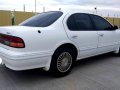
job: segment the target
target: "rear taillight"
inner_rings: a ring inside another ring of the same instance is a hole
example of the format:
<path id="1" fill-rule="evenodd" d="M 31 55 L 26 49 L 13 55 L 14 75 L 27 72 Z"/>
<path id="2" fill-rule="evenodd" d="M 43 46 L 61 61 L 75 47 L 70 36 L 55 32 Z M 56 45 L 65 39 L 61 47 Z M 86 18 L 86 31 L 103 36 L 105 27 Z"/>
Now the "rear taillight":
<path id="1" fill-rule="evenodd" d="M 21 38 L 13 36 L 2 34 L 0 34 L 0 43 L 1 43 L 8 46 L 16 48 L 24 48 L 25 46 L 24 42 Z"/>

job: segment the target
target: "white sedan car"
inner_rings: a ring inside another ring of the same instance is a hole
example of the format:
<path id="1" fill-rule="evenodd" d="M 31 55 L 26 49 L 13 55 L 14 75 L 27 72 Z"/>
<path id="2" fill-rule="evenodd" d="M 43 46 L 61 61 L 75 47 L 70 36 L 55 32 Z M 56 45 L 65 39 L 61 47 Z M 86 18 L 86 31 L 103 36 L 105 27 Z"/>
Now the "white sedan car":
<path id="1" fill-rule="evenodd" d="M 52 72 L 54 75 L 59 76 L 64 76 L 68 74 L 72 69 L 73 65 L 76 60 L 81 60 L 81 59 L 93 56 L 110 52 L 114 52 L 119 54 L 120 44 L 120 31 L 117 26 L 113 26 L 107 21 L 103 18 L 99 16 L 91 14 L 86 13 L 82 13 L 76 10 L 77 11 L 68 11 L 70 12 L 62 11 L 51 11 L 42 13 L 35 16 L 25 21 L 17 26 L 0 27 L 0 56 L 2 59 L 3 64 L 7 67 L 13 70 L 25 70 L 37 68 L 43 68 L 44 70 Z"/>

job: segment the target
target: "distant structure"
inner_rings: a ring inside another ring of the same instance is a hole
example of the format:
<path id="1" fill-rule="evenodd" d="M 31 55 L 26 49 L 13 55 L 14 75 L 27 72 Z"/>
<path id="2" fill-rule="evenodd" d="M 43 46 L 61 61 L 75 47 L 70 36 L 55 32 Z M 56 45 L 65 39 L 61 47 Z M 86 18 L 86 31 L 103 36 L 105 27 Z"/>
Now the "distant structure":
<path id="1" fill-rule="evenodd" d="M 24 3 L 23 8 L 24 13 L 26 11 L 26 7 Z"/>
<path id="2" fill-rule="evenodd" d="M 95 9 L 97 15 L 97 7 L 93 8 Z"/>
<path id="3" fill-rule="evenodd" d="M 36 0 L 35 1 L 35 14 L 36 12 L 36 6 L 37 8 L 36 4 Z"/>
<path id="4" fill-rule="evenodd" d="M 45 12 L 45 8 L 46 9 L 44 5 L 43 7 L 43 12 Z"/>
<path id="5" fill-rule="evenodd" d="M 59 11 L 61 11 L 61 8 L 59 8 Z"/>
<path id="6" fill-rule="evenodd" d="M 11 11 L 11 17 L 12 25 L 16 24 L 15 23 L 14 16 L 14 11 Z"/>

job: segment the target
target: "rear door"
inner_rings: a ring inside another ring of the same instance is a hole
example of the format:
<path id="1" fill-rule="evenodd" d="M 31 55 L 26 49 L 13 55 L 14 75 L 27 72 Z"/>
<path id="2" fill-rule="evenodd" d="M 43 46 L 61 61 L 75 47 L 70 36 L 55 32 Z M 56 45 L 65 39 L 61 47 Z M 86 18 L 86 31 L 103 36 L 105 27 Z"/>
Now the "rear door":
<path id="1" fill-rule="evenodd" d="M 78 51 L 80 51 L 79 56 L 79 58 L 82 58 L 90 56 L 95 54 L 96 52 L 97 47 L 98 43 L 98 38 L 97 31 L 95 31 L 92 23 L 90 18 L 88 14 L 80 13 L 71 13 L 69 14 L 65 17 L 64 22 L 65 29 L 67 33 L 69 39 L 73 41 L 78 45 L 80 50 Z"/>
<path id="2" fill-rule="evenodd" d="M 107 21 L 103 18 L 99 16 L 95 15 L 90 15 L 92 18 L 96 28 L 99 38 L 98 49 L 98 53 L 102 53 L 111 51 L 115 50 L 118 46 L 117 33 L 117 31 L 115 30 L 113 30 L 113 26 Z"/>

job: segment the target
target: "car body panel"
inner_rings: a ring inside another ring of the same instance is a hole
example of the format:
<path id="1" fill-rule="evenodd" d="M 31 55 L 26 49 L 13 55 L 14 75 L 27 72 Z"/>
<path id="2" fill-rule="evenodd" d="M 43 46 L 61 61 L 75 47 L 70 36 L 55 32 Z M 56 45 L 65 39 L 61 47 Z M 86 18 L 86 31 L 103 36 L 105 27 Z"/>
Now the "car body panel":
<path id="1" fill-rule="evenodd" d="M 98 42 L 99 40 L 98 49 L 99 54 L 100 53 L 113 50 L 117 48 L 115 47 L 119 47 L 118 36 L 117 35 L 117 31 L 115 30 L 113 31 L 98 31 L 98 35 L 99 37 Z"/>
<path id="2" fill-rule="evenodd" d="M 81 13 L 78 11 L 71 11 L 69 12 L 63 11 L 63 15 L 55 22 L 51 25 L 47 27 L 35 27 L 21 26 L 1 27 L 0 28 L 0 33 L 10 35 L 19 37 L 23 39 L 25 44 L 25 48 L 15 48 L 0 44 L 0 55 L 2 58 L 4 64 L 8 67 L 14 70 L 22 70 L 38 68 L 44 68 L 45 70 L 49 70 L 53 54 L 54 54 L 55 50 L 61 46 L 61 45 L 68 44 L 68 43 L 74 45 L 77 49 L 78 54 L 77 59 L 78 60 L 92 56 L 118 50 L 120 46 L 120 30 L 108 31 L 94 31 L 96 30 L 90 31 L 70 31 L 67 26 L 66 23 L 67 20 L 71 14 L 76 13 Z M 105 34 L 102 36 L 100 36 L 100 34 Z"/>
<path id="3" fill-rule="evenodd" d="M 96 51 L 98 44 L 98 36 L 97 31 L 83 31 L 85 30 L 77 31 L 73 31 L 69 30 L 67 24 L 66 26 L 67 20 L 69 17 L 70 16 L 75 13 L 81 13 L 77 11 L 78 12 L 75 11 L 73 12 L 72 12 L 66 15 L 66 16 L 63 21 L 63 22 L 65 29 L 66 32 L 69 39 L 77 44 L 79 48 L 80 53 L 78 54 L 78 58 L 83 58 L 83 57 L 91 55 L 96 53 Z"/>

